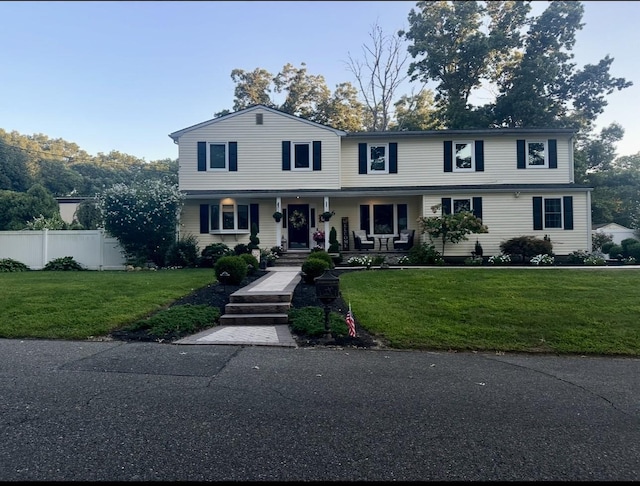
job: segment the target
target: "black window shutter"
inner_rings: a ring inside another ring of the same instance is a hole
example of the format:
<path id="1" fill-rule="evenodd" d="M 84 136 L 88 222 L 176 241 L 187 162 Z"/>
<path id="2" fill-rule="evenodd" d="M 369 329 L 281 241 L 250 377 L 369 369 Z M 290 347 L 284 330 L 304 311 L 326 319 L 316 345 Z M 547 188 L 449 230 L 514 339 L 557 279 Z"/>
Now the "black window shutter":
<path id="1" fill-rule="evenodd" d="M 289 141 L 282 141 L 282 170 L 287 171 L 291 170 L 291 145 Z"/>
<path id="2" fill-rule="evenodd" d="M 209 204 L 200 204 L 200 233 L 202 234 L 209 233 Z"/>
<path id="3" fill-rule="evenodd" d="M 573 200 L 572 196 L 563 196 L 563 206 L 564 230 L 574 230 L 573 219 Z"/>
<path id="4" fill-rule="evenodd" d="M 480 197 L 473 197 L 472 200 L 472 205 L 473 213 L 477 218 L 482 219 L 482 198 Z"/>
<path id="5" fill-rule="evenodd" d="M 525 140 L 517 140 L 517 168 L 520 169 L 525 169 L 526 167 L 526 159 L 525 144 Z"/>
<path id="6" fill-rule="evenodd" d="M 556 169 L 557 167 L 557 140 L 555 139 L 549 139 L 548 141 L 549 157 L 549 168 L 552 169 Z"/>
<path id="7" fill-rule="evenodd" d="M 257 204 L 250 204 L 250 220 L 251 226 L 255 223 L 257 227 L 258 232 L 259 230 L 259 205 Z"/>
<path id="8" fill-rule="evenodd" d="M 389 173 L 396 173 L 398 172 L 397 161 L 397 143 L 389 143 Z"/>
<path id="9" fill-rule="evenodd" d="M 408 208 L 407 204 L 397 204 L 398 224 L 398 230 L 407 229 L 408 223 L 408 211 L 407 213 Z"/>
<path id="10" fill-rule="evenodd" d="M 229 142 L 229 171 L 237 171 L 237 142 Z"/>
<path id="11" fill-rule="evenodd" d="M 282 228 L 285 229 L 287 228 L 287 220 L 288 222 L 287 215 L 287 209 L 285 208 L 283 208 L 282 213 L 283 213 L 282 224 Z"/>
<path id="12" fill-rule="evenodd" d="M 444 172 L 452 172 L 453 166 L 453 152 L 452 141 L 444 141 Z"/>
<path id="13" fill-rule="evenodd" d="M 197 142 L 197 171 L 206 171 L 206 142 Z"/>
<path id="14" fill-rule="evenodd" d="M 442 209 L 442 213 L 443 215 L 447 214 L 451 214 L 452 208 L 452 199 L 450 198 L 443 198 L 441 199 Z"/>
<path id="15" fill-rule="evenodd" d="M 484 171 L 484 142 L 481 140 L 475 140 L 475 171 Z"/>
<path id="16" fill-rule="evenodd" d="M 321 141 L 313 141 L 313 170 L 316 171 L 320 171 L 321 169 Z"/>
<path id="17" fill-rule="evenodd" d="M 358 150 L 359 148 L 359 174 L 366 174 L 367 172 L 367 144 L 365 143 L 359 143 Z"/>
<path id="18" fill-rule="evenodd" d="M 533 197 L 533 230 L 543 230 L 543 197 Z"/>
<path id="19" fill-rule="evenodd" d="M 361 230 L 365 230 L 368 235 L 369 232 L 370 225 L 369 210 L 369 206 L 367 205 L 360 205 L 360 228 Z"/>

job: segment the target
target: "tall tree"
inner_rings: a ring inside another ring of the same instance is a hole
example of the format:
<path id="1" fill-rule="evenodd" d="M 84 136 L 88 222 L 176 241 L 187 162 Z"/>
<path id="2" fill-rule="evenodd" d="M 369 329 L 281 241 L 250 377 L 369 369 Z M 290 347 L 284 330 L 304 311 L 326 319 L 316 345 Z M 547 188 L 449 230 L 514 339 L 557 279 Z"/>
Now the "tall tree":
<path id="1" fill-rule="evenodd" d="M 28 158 L 24 151 L 6 143 L 1 137 L 0 139 L 0 190 L 8 190 L 22 192 L 27 190 L 31 183 L 31 179 L 27 168 Z"/>
<path id="2" fill-rule="evenodd" d="M 416 94 L 404 95 L 395 103 L 395 122 L 390 124 L 389 129 L 396 131 L 411 131 L 434 130 L 443 128 L 441 121 L 439 120 L 435 111 L 433 91 L 427 89 L 423 89 Z"/>
<path id="3" fill-rule="evenodd" d="M 403 42 L 400 36 L 386 35 L 376 21 L 369 34 L 371 44 L 362 45 L 364 60 L 355 59 L 349 52 L 348 68 L 355 77 L 366 106 L 371 124 L 367 127 L 368 131 L 387 131 L 392 120 L 392 107 L 397 89 L 407 77 L 404 70 L 408 55 L 403 49 Z"/>

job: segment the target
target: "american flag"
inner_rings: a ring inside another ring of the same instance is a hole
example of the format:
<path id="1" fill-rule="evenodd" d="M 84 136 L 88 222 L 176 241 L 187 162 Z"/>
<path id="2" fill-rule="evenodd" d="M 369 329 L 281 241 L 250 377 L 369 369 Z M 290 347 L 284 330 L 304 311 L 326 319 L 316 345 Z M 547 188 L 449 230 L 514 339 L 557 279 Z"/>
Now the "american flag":
<path id="1" fill-rule="evenodd" d="M 346 316 L 346 322 L 348 326 L 349 332 L 349 336 L 354 337 L 356 336 L 355 326 L 355 322 L 351 311 L 351 305 L 349 302 L 349 310 Z"/>

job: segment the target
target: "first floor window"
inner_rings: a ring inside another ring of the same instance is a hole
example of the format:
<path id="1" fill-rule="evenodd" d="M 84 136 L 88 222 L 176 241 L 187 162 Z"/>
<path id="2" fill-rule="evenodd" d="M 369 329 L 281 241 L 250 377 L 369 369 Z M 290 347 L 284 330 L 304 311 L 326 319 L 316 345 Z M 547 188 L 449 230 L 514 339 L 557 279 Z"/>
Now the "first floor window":
<path id="1" fill-rule="evenodd" d="M 459 213 L 464 211 L 468 212 L 472 212 L 472 208 L 471 199 L 467 198 L 465 199 L 453 199 L 452 204 L 453 202 L 453 212 L 454 214 Z"/>
<path id="2" fill-rule="evenodd" d="M 360 211 L 361 225 L 360 229 L 364 229 L 369 234 L 387 235 L 398 234 L 402 229 L 407 229 L 408 215 L 407 204 L 375 204 L 373 205 L 360 205 Z"/>
<path id="3" fill-rule="evenodd" d="M 527 165 L 530 167 L 547 167 L 546 144 L 544 141 L 528 141 L 527 144 Z"/>
<path id="4" fill-rule="evenodd" d="M 233 203 L 234 204 L 215 204 L 211 205 L 211 213 L 210 227 L 212 231 L 227 230 L 249 230 L 249 205 Z"/>
<path id="5" fill-rule="evenodd" d="M 559 198 L 545 198 L 544 201 L 544 220 L 545 228 L 562 228 L 562 200 Z"/>
<path id="6" fill-rule="evenodd" d="M 383 145 L 369 145 L 369 173 L 388 173 L 387 156 L 387 144 Z"/>

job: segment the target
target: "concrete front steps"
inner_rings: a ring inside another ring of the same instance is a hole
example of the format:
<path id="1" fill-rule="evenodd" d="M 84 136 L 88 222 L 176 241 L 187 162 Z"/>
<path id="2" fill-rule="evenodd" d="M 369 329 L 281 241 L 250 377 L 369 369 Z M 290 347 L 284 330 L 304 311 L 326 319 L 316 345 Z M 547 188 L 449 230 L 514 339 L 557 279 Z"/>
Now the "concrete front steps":
<path id="1" fill-rule="evenodd" d="M 274 262 L 274 266 L 283 267 L 301 267 L 304 262 L 310 253 L 309 251 L 299 252 L 295 252 L 289 251 L 284 253 Z"/>
<path id="2" fill-rule="evenodd" d="M 283 281 L 280 277 L 279 272 L 270 272 L 268 274 L 249 285 L 231 294 L 230 301 L 225 307 L 225 313 L 219 319 L 220 325 L 248 325 L 252 326 L 269 325 L 288 325 L 288 310 L 290 309 L 293 292 L 301 277 L 298 272 L 287 272 L 287 276 Z"/>

